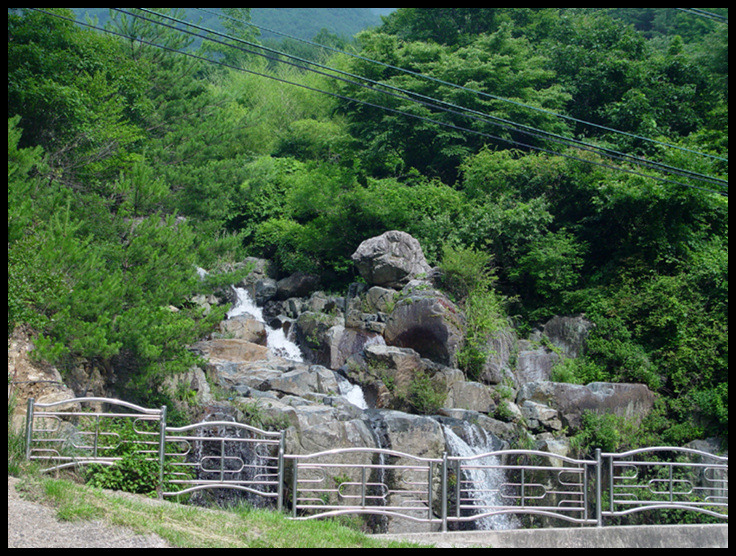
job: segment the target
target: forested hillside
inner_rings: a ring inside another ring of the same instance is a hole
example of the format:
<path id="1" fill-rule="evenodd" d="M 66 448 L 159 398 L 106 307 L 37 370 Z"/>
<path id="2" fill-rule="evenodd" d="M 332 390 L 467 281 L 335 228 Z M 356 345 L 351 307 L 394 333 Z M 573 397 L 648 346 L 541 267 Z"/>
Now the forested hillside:
<path id="1" fill-rule="evenodd" d="M 267 30 L 273 30 L 283 34 L 309 40 L 313 38 L 325 29 L 334 35 L 344 38 L 349 38 L 366 28 L 379 26 L 381 22 L 380 16 L 389 14 L 395 8 L 250 8 L 250 13 L 253 23 L 263 27 L 262 38 L 271 39 L 279 36 Z M 182 15 L 188 20 L 218 31 L 223 31 L 223 27 L 218 15 L 220 9 L 214 8 L 206 9 L 182 8 Z M 88 16 L 96 18 L 102 25 L 109 21 L 109 10 L 104 8 L 73 8 L 79 17 Z"/>
<path id="2" fill-rule="evenodd" d="M 557 378 L 582 383 L 597 381 L 643 382 L 664 396 L 656 417 L 646 426 L 656 442 L 681 444 L 697 438 L 728 436 L 728 9 L 401 8 L 352 41 L 325 40 L 339 28 L 304 46 L 312 54 L 323 43 L 342 48 L 321 51 L 318 66 L 300 55 L 256 48 L 261 31 L 248 24 L 251 9 L 224 8 L 219 33 L 183 25 L 181 9 L 112 9 L 104 30 L 75 22 L 71 9 L 8 9 L 8 333 L 22 325 L 36 335 L 37 355 L 64 370 L 82 357 L 120 373 L 139 396 L 163 375 L 187 369 L 195 356 L 185 347 L 208 333 L 223 316 L 222 308 L 205 315 L 190 297 L 236 279 L 225 273 L 249 255 L 275 260 L 283 276 L 298 271 L 319 274 L 324 288 L 340 291 L 357 278 L 350 257 L 361 241 L 395 228 L 416 236 L 431 262 L 473 282 L 453 290 L 458 302 L 483 314 L 487 306 L 527 331 L 554 315 L 583 313 L 596 324 L 586 355 L 560 369 Z M 196 267 L 208 269 L 219 279 L 200 282 Z"/>

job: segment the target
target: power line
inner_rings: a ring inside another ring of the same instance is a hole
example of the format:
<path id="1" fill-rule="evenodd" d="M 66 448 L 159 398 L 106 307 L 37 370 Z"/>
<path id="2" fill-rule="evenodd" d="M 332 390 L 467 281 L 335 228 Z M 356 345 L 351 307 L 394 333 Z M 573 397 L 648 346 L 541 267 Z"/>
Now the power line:
<path id="1" fill-rule="evenodd" d="M 691 8 L 687 9 L 679 8 L 674 9 L 709 19 L 717 21 L 724 23 L 728 26 L 728 17 L 724 16 L 711 12 L 699 9 L 695 9 Z"/>
<path id="2" fill-rule="evenodd" d="M 448 113 L 463 116 L 477 121 L 481 121 L 539 138 L 545 135 L 547 139 L 593 152 L 609 158 L 631 162 L 637 165 L 698 180 L 715 185 L 729 185 L 726 181 L 668 165 L 586 143 L 551 133 L 546 131 L 485 114 L 441 100 L 374 81 L 351 73 L 336 69 L 236 37 L 212 30 L 187 21 L 146 9 L 139 10 L 209 33 L 268 52 L 276 54 L 277 58 L 256 51 L 246 50 L 231 44 L 215 41 L 246 53 L 264 57 L 270 60 L 288 64 L 303 70 L 309 71 L 377 92 L 407 100 Z M 373 87 L 284 60 L 280 56 L 343 75 L 363 80 L 373 85 L 387 88 L 395 92 L 379 91 Z M 202 38 L 207 38 L 187 30 L 165 24 L 121 9 L 113 8 L 117 11 L 136 17 Z M 513 140 L 490 136 L 503 141 L 514 142 Z M 532 148 L 536 147 L 515 142 L 517 145 Z M 396 95 L 396 91 L 410 96 Z M 468 113 L 459 113 L 456 109 L 464 110 Z M 443 103 L 447 108 L 432 103 Z M 457 129 L 464 129 L 457 126 L 453 126 Z M 470 128 L 469 132 L 476 132 Z M 489 119 L 496 121 L 490 123 Z"/>
<path id="3" fill-rule="evenodd" d="M 600 129 L 604 131 L 643 141 L 648 142 L 694 154 L 727 162 L 727 159 L 706 153 L 703 153 L 643 136 L 623 131 L 548 110 L 543 108 L 530 105 L 453 83 L 387 63 L 371 59 L 364 56 L 311 41 L 229 16 L 225 14 L 213 12 L 207 9 L 195 8 L 200 11 L 221 17 L 256 28 L 260 30 L 275 34 L 336 53 L 343 54 L 367 62 L 427 80 L 475 94 L 484 97 L 518 106 L 579 124 Z"/>
<path id="4" fill-rule="evenodd" d="M 503 141 L 520 147 L 566 158 L 609 169 L 640 176 L 658 181 L 718 194 L 727 197 L 727 192 L 696 186 L 657 176 L 645 174 L 628 169 L 574 156 L 564 153 L 555 152 L 550 150 L 466 128 L 445 122 L 380 105 L 298 83 L 281 78 L 228 64 L 154 43 L 138 37 L 133 37 L 72 19 L 37 8 L 29 8 L 54 17 L 68 21 L 130 40 L 135 40 L 141 43 L 195 59 L 243 72 L 330 96 L 349 102 L 353 102 L 435 124 L 444 126 L 458 131 L 471 133 L 495 140 Z M 233 46 L 228 43 L 181 29 L 131 13 L 116 9 L 135 17 L 149 21 L 154 24 L 163 26 L 230 47 Z"/>

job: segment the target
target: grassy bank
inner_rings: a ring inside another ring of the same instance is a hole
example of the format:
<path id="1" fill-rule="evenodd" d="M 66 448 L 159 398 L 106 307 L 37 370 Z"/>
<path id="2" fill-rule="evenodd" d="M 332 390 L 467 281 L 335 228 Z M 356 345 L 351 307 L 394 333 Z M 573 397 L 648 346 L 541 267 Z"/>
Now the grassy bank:
<path id="1" fill-rule="evenodd" d="M 242 507 L 229 510 L 213 510 L 154 500 L 145 497 L 101 490 L 66 480 L 26 476 L 20 486 L 26 498 L 55 507 L 59 520 L 84 521 L 101 520 L 112 525 L 126 527 L 140 534 L 156 534 L 173 547 L 182 548 L 419 548 L 416 544 L 381 541 L 372 538 L 353 528 L 334 521 L 294 521 L 277 512 Z"/>

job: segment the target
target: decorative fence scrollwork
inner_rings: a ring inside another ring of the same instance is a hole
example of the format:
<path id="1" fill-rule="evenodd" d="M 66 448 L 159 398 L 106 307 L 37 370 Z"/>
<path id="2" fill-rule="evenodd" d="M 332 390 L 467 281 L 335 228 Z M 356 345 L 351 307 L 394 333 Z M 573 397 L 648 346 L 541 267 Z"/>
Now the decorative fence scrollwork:
<path id="1" fill-rule="evenodd" d="M 281 509 L 283 501 L 283 464 L 284 432 L 269 432 L 244 424 L 227 421 L 206 421 L 182 427 L 166 429 L 167 461 L 171 461 L 165 480 L 162 496 L 172 496 L 186 494 L 208 489 L 230 489 L 269 499 L 275 499 L 277 507 Z M 176 486 L 176 489 L 166 490 L 166 486 Z"/>
<path id="2" fill-rule="evenodd" d="M 344 514 L 370 514 L 380 519 L 399 518 L 436 525 L 441 530 L 475 521 L 482 528 L 515 528 L 521 515 L 541 520 L 558 519 L 575 524 L 600 526 L 643 511 L 693 511 L 728 521 L 728 458 L 693 449 L 666 447 L 647 448 L 620 453 L 603 453 L 598 449 L 595 460 L 581 460 L 533 450 L 505 450 L 474 455 L 425 458 L 392 450 L 368 448 L 339 449 L 310 454 L 285 454 L 285 431 L 269 432 L 244 424 L 227 421 L 207 421 L 182 427 L 166 427 L 166 408 L 150 409 L 108 398 L 78 398 L 45 404 L 28 401 L 26 432 L 26 457 L 49 471 L 92 464 L 117 465 L 125 453 L 159 464 L 158 491 L 160 497 L 227 489 L 265 500 L 280 510 L 290 507 L 293 519 L 311 519 Z"/>
<path id="3" fill-rule="evenodd" d="M 680 510 L 697 512 L 724 519 L 728 518 L 728 458 L 692 449 L 668 447 L 656 447 L 634 450 L 623 453 L 601 453 L 601 471 L 607 471 L 608 481 L 607 505 L 604 499 L 599 506 L 601 517 L 619 517 L 645 511 L 660 510 Z"/>

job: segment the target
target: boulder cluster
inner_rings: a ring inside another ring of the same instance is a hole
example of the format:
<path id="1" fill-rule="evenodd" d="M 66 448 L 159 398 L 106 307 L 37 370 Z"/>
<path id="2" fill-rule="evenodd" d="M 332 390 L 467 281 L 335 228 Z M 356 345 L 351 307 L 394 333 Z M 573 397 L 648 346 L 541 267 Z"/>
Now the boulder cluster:
<path id="1" fill-rule="evenodd" d="M 332 295 L 320 290 L 318 277 L 300 274 L 278 280 L 268 261 L 253 259 L 246 262 L 255 268 L 237 288 L 244 289 L 262 310 L 260 320 L 247 314 L 224 320 L 218 333 L 192 347 L 207 358 L 207 369 L 194 369 L 204 404 L 224 404 L 213 392 L 225 392 L 232 407 L 258 407 L 259 417 L 286 427 L 291 450 L 297 453 L 351 446 L 411 447 L 415 455 L 440 456 L 445 447 L 440 422 L 471 421 L 479 424 L 503 446 L 534 443 L 539 448 L 565 455 L 569 453 L 568 435 L 579 428 L 584 411 L 608 412 L 638 420 L 653 409 L 655 395 L 641 384 L 569 384 L 550 381 L 554 367 L 562 360 L 582 355 L 592 324 L 582 316 L 556 316 L 529 337 L 520 339 L 511 325 L 487 338 L 489 358 L 478 381 L 469 380 L 456 364 L 464 339 L 465 318 L 461 310 L 435 284 L 436 271 L 427 262 L 418 241 L 402 231 L 391 231 L 362 243 L 351 257 L 363 281 L 353 283 L 344 295 Z M 282 357 L 268 342 L 266 331 L 271 329 L 291 339 L 300 349 L 300 360 Z M 359 390 L 360 402 L 351 401 L 346 392 Z M 401 442 L 391 433 L 401 430 Z"/>

